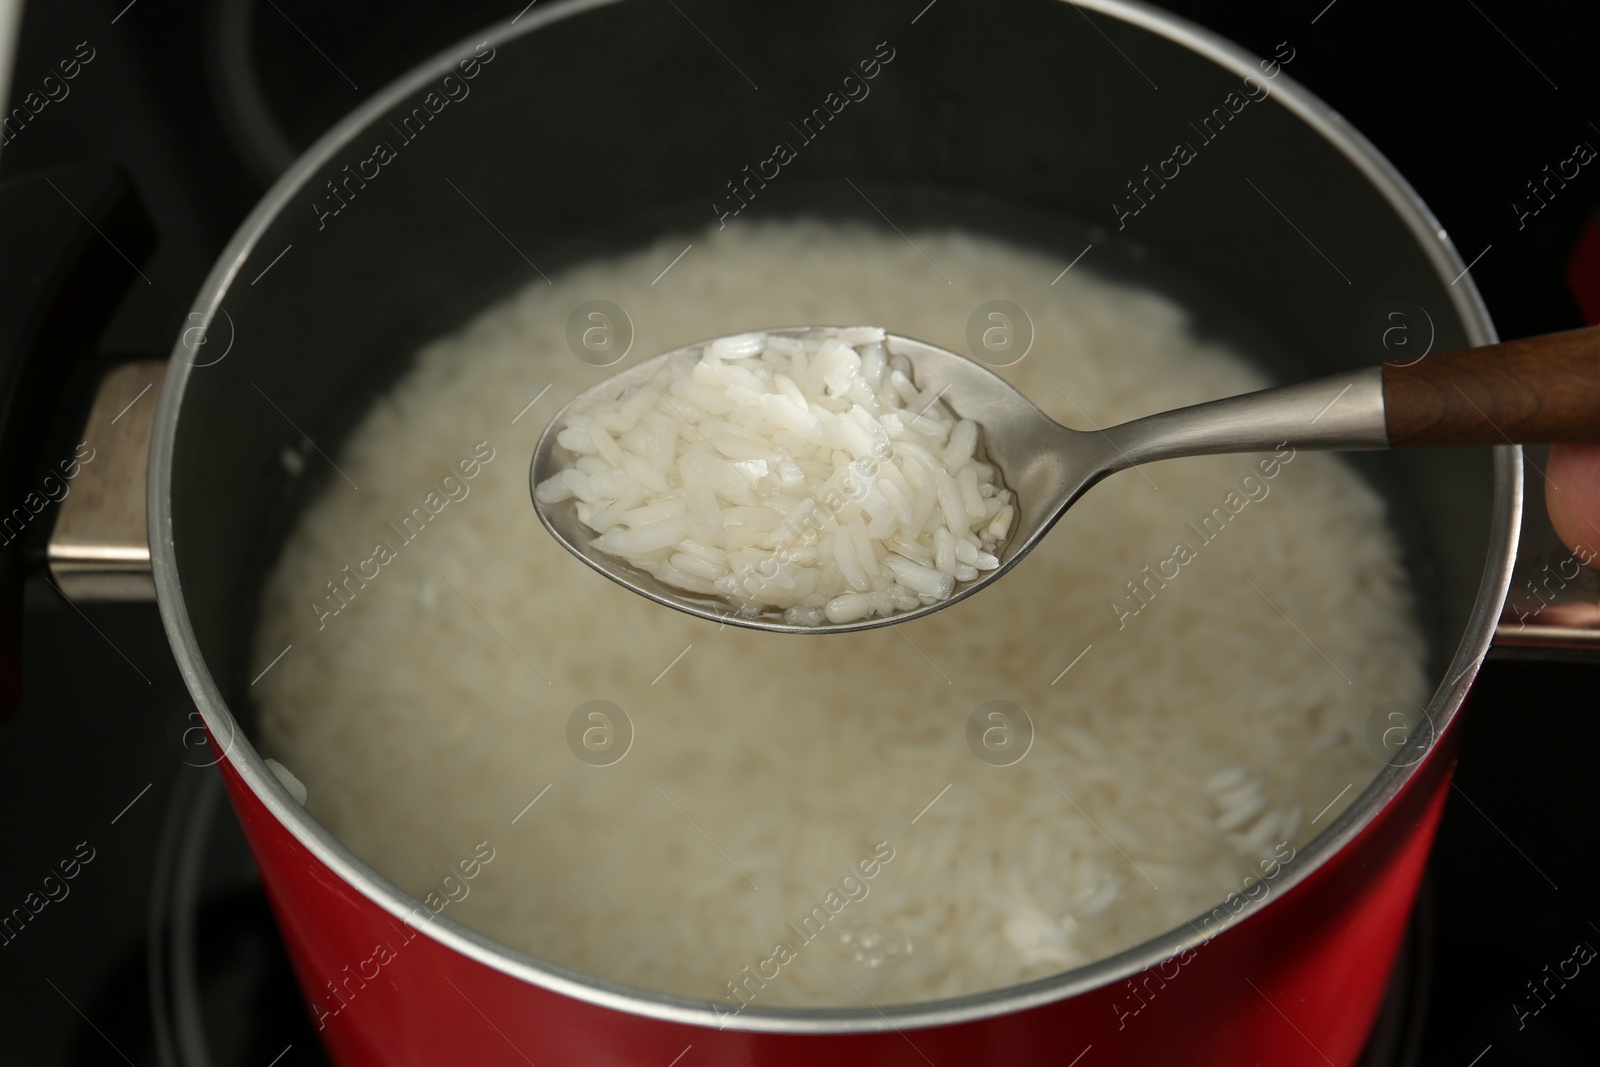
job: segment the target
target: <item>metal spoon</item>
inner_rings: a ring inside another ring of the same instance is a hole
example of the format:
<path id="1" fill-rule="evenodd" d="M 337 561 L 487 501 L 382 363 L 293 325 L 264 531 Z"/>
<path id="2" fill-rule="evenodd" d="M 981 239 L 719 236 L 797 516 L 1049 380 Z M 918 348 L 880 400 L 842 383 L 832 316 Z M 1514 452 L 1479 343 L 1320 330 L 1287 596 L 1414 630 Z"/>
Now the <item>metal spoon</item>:
<path id="1" fill-rule="evenodd" d="M 540 519 L 560 543 L 594 569 L 652 601 L 707 619 L 761 630 L 808 634 L 845 632 L 899 624 L 952 605 L 984 588 L 1012 569 L 1087 490 L 1108 475 L 1146 462 L 1191 456 L 1271 451 L 1287 443 L 1297 449 L 1335 450 L 1600 440 L 1600 326 L 1432 356 L 1406 365 L 1388 364 L 1167 411 L 1101 430 L 1077 431 L 1058 425 L 998 375 L 969 358 L 914 339 L 888 334 L 888 351 L 909 358 L 918 388 L 937 392 L 955 413 L 980 425 L 982 448 L 1016 498 L 1017 514 L 996 568 L 958 586 L 948 599 L 917 609 L 850 622 L 803 626 L 786 623 L 777 611 L 751 617 L 724 600 L 678 590 L 620 560 L 588 548 L 595 534 L 578 520 L 573 501 L 535 506 Z M 679 354 L 695 354 L 708 342 L 698 342 L 639 363 L 578 395 L 550 421 L 533 454 L 529 487 L 536 486 L 574 460 L 555 438 L 568 419 L 648 382 L 663 362 Z M 795 327 L 762 332 L 798 337 L 815 327 Z"/>

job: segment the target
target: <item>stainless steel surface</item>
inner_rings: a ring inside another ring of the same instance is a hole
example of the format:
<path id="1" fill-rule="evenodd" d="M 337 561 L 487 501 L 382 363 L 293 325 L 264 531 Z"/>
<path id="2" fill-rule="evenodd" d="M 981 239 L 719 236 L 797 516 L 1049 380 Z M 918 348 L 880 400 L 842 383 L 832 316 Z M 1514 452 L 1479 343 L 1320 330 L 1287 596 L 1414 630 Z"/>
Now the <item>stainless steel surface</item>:
<path id="1" fill-rule="evenodd" d="M 786 622 L 781 612 L 683 591 L 590 546 L 596 534 L 579 520 L 574 500 L 534 507 L 542 523 L 561 545 L 601 574 L 649 600 L 711 621 L 788 634 L 837 634 L 897 625 L 953 605 L 1006 575 L 1090 487 L 1109 474 L 1158 460 L 1224 453 L 1270 451 L 1286 443 L 1300 449 L 1358 450 L 1387 448 L 1381 368 L 1370 368 L 1160 413 L 1102 430 L 1080 432 L 1057 424 L 1001 377 L 977 362 L 937 346 L 890 333 L 885 342 L 891 353 L 909 358 L 919 390 L 936 392 L 956 414 L 979 424 L 981 455 L 997 467 L 1003 483 L 1015 493 L 1017 513 L 1010 539 L 1001 547 L 999 568 L 957 585 L 949 599 L 907 611 L 850 622 L 803 626 Z M 710 340 L 696 342 L 643 361 L 579 394 L 551 419 L 537 445 L 530 466 L 530 492 L 578 458 L 555 440 L 569 419 L 644 386 L 665 362 L 681 356 L 696 357 Z M 823 327 L 782 327 L 763 332 L 799 337 Z"/>
<path id="2" fill-rule="evenodd" d="M 1112 471 L 1157 460 L 1211 454 L 1268 450 L 1285 443 L 1304 450 L 1367 450 L 1388 448 L 1381 368 L 1374 367 L 1302 383 L 1298 383 L 1153 415 L 1105 430 L 1105 436 L 1118 453 Z"/>
<path id="3" fill-rule="evenodd" d="M 160 388 L 166 372 L 166 362 L 150 360 L 124 364 L 111 371 L 100 384 L 81 435 L 86 446 L 93 449 L 91 461 L 82 465 L 59 509 L 47 548 L 47 562 L 52 579 L 68 600 L 103 601 L 152 600 L 155 596 L 148 537 L 145 493 L 149 447 Z"/>
<path id="4" fill-rule="evenodd" d="M 402 922 L 420 902 L 354 854 L 287 793 L 235 720 L 223 687 L 238 695 L 237 667 L 205 650 L 220 618 L 204 600 L 207 581 L 194 559 L 196 545 L 186 533 L 181 548 L 174 534 L 195 524 L 189 492 L 181 492 L 175 462 L 201 445 L 188 439 L 205 420 L 192 395 L 221 369 L 196 369 L 180 345 L 157 417 L 149 490 L 151 543 L 159 606 L 183 677 L 212 734 L 233 738 L 227 760 L 263 804 L 329 871 Z M 1110 958 L 1023 986 L 935 1002 L 872 1008 L 801 1011 L 754 1007 L 731 1019 L 708 1000 L 659 994 L 573 972 L 490 939 L 443 914 L 423 934 L 512 977 L 594 1004 L 663 1020 L 746 1031 L 834 1034 L 945 1025 L 1011 1013 L 1119 982 L 1204 941 L 1188 923 Z M 1272 98 L 1295 125 L 1309 132 L 1390 211 L 1408 251 L 1424 259 L 1426 271 L 1416 277 L 1438 292 L 1437 320 L 1446 311 L 1466 344 L 1490 344 L 1497 338 L 1480 296 L 1451 239 L 1407 182 L 1361 134 L 1286 74 L 1275 82 Z M 226 303 L 248 298 L 247 281 L 283 250 L 285 233 L 316 233 L 302 201 L 318 192 L 321 176 L 399 107 L 447 74 L 461 49 L 456 47 L 417 67 L 336 125 L 282 177 L 242 225 L 198 293 L 193 308 L 209 324 Z M 1450 726 L 1490 645 L 1516 554 L 1523 486 L 1520 450 L 1503 446 L 1485 465 L 1486 522 L 1468 560 L 1456 561 L 1472 575 L 1458 626 L 1452 623 L 1427 714 L 1440 731 Z M 1352 842 L 1425 763 L 1432 738 L 1417 730 L 1408 744 L 1302 852 L 1281 877 L 1281 890 L 1290 890 Z M 1141 34 L 1184 50 L 1232 79 L 1259 74 L 1258 57 L 1197 26 L 1134 0 L 1081 0 L 1075 5 L 1117 21 L 1123 49 L 1136 48 Z M 510 65 L 546 29 L 628 6 L 617 0 L 581 0 L 560 8 L 536 8 L 483 34 Z M 484 144 L 511 144 L 502 123 L 484 131 Z M 1326 334 L 1327 321 L 1310 315 L 1305 336 Z M 1306 308 L 1333 308 L 1320 294 L 1307 293 Z M 265 373 L 283 352 L 272 352 L 255 365 Z M 1394 262 L 1396 247 L 1382 244 L 1375 254 Z M 1226 246 L 1202 242 L 1195 249 L 1226 252 Z M 1285 159 L 1281 144 L 1272 144 L 1272 159 Z M 411 203 L 413 210 L 430 201 L 419 194 Z M 474 264 L 464 257 L 455 261 L 463 272 Z M 519 203 L 536 206 L 540 198 L 526 195 Z M 585 167 L 587 184 L 595 185 L 593 167 Z"/>

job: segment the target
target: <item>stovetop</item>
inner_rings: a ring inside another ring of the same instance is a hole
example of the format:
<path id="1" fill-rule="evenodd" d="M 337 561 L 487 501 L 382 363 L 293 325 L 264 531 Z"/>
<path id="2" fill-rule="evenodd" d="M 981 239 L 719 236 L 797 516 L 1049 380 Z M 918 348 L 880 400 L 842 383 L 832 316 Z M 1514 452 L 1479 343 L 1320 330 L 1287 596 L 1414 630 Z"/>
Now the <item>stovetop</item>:
<path id="1" fill-rule="evenodd" d="M 151 605 L 70 606 L 38 580 L 26 587 L 23 712 L 0 726 L 1 915 L 42 895 L 46 875 L 75 872 L 24 926 L 0 927 L 0 1062 L 37 1065 L 149 1064 L 278 1067 L 324 1063 L 255 876 Z M 11 102 L 72 56 L 81 64 L 69 92 L 13 131 L 0 153 L 0 178 L 77 160 L 115 160 L 132 174 L 151 210 L 162 242 L 101 341 L 105 352 L 165 352 L 213 258 L 278 167 L 349 108 L 438 47 L 522 8 L 524 3 L 349 2 L 333 10 L 309 0 L 56 1 L 31 5 L 23 22 Z M 1595 1063 L 1600 1027 L 1600 978 L 1572 967 L 1576 945 L 1600 945 L 1591 755 L 1600 745 L 1600 666 L 1495 661 L 1486 665 L 1468 708 L 1461 761 L 1418 910 L 1367 1063 L 1458 1067 Z M 1375 141 L 1438 213 L 1472 268 L 1503 337 L 1581 325 L 1561 273 L 1581 225 L 1600 204 L 1600 181 L 1585 173 L 1533 219 L 1513 209 L 1524 183 L 1583 139 L 1600 146 L 1600 88 L 1592 55 L 1600 13 L 1564 4 L 1311 2 L 1235 3 L 1192 1 L 1167 6 L 1264 55 L 1286 40 L 1296 49 L 1294 74 Z"/>

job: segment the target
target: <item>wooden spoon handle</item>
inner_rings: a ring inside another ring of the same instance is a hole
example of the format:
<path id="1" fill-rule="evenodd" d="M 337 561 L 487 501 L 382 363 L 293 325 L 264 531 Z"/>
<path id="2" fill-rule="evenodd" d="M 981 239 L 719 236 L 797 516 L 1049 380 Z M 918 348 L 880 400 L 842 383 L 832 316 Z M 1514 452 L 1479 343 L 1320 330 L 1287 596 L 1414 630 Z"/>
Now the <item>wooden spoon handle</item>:
<path id="1" fill-rule="evenodd" d="M 1522 444 L 1600 440 L 1600 326 L 1430 356 L 1408 365 L 1383 365 L 1383 392 L 1390 447 Z"/>

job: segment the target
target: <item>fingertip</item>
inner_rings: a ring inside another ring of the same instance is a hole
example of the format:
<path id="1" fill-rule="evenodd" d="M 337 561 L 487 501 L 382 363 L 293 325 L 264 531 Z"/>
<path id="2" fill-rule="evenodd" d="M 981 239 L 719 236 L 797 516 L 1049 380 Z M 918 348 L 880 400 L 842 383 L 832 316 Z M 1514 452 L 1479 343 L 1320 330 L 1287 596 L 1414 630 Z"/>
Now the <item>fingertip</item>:
<path id="1" fill-rule="evenodd" d="M 1584 545 L 1591 554 L 1600 543 L 1600 442 L 1553 445 L 1546 468 L 1545 493 L 1546 504 L 1554 528 L 1564 543 L 1575 552 Z"/>

